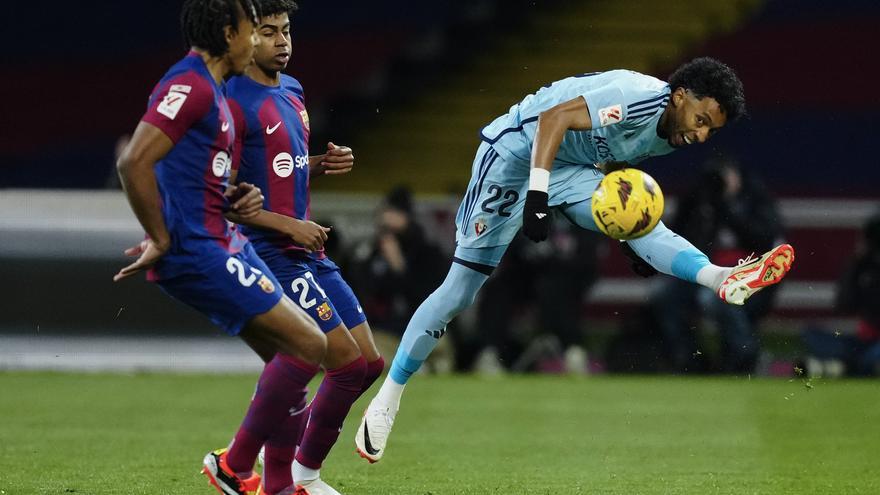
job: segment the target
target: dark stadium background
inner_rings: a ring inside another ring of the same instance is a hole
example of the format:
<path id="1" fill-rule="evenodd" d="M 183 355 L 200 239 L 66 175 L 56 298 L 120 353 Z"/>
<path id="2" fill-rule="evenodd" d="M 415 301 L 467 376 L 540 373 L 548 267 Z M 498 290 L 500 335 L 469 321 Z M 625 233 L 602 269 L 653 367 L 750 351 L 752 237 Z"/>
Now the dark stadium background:
<path id="1" fill-rule="evenodd" d="M 876 50 L 880 4 L 867 0 L 771 0 L 764 2 L 732 32 L 695 41 L 686 55 L 714 55 L 736 68 L 745 83 L 751 119 L 725 130 L 709 148 L 670 156 L 655 163 L 651 172 L 671 190 L 690 164 L 717 148 L 733 148 L 746 164 L 759 168 L 780 194 L 875 197 L 880 178 L 876 144 L 876 122 L 880 101 L 876 83 L 880 78 L 879 58 L 864 56 Z M 135 126 L 153 84 L 184 52 L 178 26 L 179 2 L 63 2 L 51 0 L 37 3 L 13 2 L 6 5 L 0 85 L 3 103 L 0 125 L 0 187 L 100 188 L 109 172 L 115 139 Z M 494 35 L 520 33 L 527 38 L 535 34 L 527 19 L 537 11 L 566 10 L 574 1 L 547 0 L 531 1 L 418 2 L 393 0 L 371 2 L 303 0 L 294 21 L 294 50 L 291 73 L 303 81 L 313 118 L 313 147 L 330 137 L 346 143 L 356 139 L 360 129 L 381 123 L 385 107 L 404 104 L 413 94 L 434 88 L 474 56 L 490 48 Z M 649 72 L 662 78 L 682 60 L 657 60 Z M 533 90 L 548 82 L 541 74 L 534 74 Z M 587 31 L 578 43 L 588 44 L 596 40 Z M 592 71 L 591 60 L 580 60 L 575 65 Z M 496 115 L 486 114 L 484 124 Z"/>

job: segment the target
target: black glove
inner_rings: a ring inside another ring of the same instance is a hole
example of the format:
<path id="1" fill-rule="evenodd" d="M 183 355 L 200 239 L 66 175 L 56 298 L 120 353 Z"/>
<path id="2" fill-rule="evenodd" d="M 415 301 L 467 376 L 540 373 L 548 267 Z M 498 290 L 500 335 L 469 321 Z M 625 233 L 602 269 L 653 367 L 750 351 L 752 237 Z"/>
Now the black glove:
<path id="1" fill-rule="evenodd" d="M 630 266 L 633 272 L 645 278 L 657 275 L 658 271 L 644 260 L 631 248 L 627 242 L 619 242 L 623 253 L 631 262 Z"/>
<path id="2" fill-rule="evenodd" d="M 548 193 L 530 189 L 527 193 L 523 215 L 523 226 L 522 231 L 529 239 L 535 242 L 540 242 L 546 240 L 549 234 L 551 218 L 548 203 Z"/>

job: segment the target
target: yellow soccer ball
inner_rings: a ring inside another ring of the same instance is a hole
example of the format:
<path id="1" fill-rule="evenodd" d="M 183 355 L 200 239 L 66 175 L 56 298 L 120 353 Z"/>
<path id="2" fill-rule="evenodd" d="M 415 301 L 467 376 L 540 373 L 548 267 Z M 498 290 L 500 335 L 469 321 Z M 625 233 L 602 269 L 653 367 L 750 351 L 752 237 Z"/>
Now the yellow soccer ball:
<path id="1" fill-rule="evenodd" d="M 595 222 L 600 231 L 615 239 L 622 240 L 629 240 L 641 237 L 653 230 L 660 220 L 664 210 L 664 200 L 662 192 L 656 181 L 649 175 L 637 169 L 628 168 L 615 171 L 605 176 L 592 196 L 591 207 Z"/>

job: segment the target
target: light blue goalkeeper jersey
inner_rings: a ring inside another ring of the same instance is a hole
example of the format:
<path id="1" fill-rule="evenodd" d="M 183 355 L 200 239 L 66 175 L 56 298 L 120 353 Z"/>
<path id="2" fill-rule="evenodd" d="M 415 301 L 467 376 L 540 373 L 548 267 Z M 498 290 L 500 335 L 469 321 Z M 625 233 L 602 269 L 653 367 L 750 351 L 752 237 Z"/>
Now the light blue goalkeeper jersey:
<path id="1" fill-rule="evenodd" d="M 656 126 L 670 98 L 670 88 L 667 83 L 650 76 L 627 70 L 613 70 L 605 72 L 584 74 L 560 80 L 542 88 L 511 107 L 508 113 L 499 117 L 481 131 L 481 139 L 490 145 L 503 157 L 529 162 L 539 114 L 558 104 L 582 96 L 585 100 L 591 116 L 593 130 L 587 131 L 566 130 L 553 167 L 576 165 L 582 166 L 608 162 L 626 162 L 635 164 L 651 156 L 666 155 L 675 149 L 665 140 L 657 136 Z"/>

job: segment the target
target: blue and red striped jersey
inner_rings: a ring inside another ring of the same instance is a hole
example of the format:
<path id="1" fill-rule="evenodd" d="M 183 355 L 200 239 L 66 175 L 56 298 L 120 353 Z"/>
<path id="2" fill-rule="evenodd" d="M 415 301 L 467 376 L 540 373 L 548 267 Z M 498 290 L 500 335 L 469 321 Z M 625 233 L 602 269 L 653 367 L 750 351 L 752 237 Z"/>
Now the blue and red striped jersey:
<path id="1" fill-rule="evenodd" d="M 261 188 L 266 199 L 264 208 L 275 213 L 304 220 L 310 219 L 308 150 L 309 124 L 302 87 L 295 78 L 282 74 L 280 86 L 266 86 L 246 76 L 233 77 L 227 84 L 227 94 L 235 123 L 236 133 L 232 167 L 238 171 L 237 180 L 254 184 Z M 259 250 L 271 247 L 285 251 L 304 252 L 304 249 L 287 236 L 276 232 L 242 227 L 242 230 Z"/>
<path id="2" fill-rule="evenodd" d="M 223 216 L 229 207 L 228 199 L 223 195 L 228 183 L 235 132 L 232 116 L 222 89 L 215 81 L 198 53 L 191 52 L 170 69 L 152 91 L 143 121 L 157 127 L 175 143 L 171 151 L 156 164 L 155 171 L 162 202 L 162 211 L 166 226 L 171 235 L 172 247 L 157 266 L 151 277 L 167 278 L 185 272 L 206 252 L 215 251 L 230 254 L 240 251 L 247 241 Z"/>

